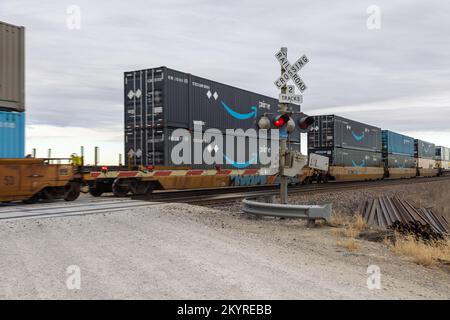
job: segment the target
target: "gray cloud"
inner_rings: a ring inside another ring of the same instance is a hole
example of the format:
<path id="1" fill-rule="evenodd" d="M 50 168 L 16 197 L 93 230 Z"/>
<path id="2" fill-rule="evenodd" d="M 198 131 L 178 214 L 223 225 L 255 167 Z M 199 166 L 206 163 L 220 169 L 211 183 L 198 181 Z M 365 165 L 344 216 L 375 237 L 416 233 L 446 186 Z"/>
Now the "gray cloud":
<path id="1" fill-rule="evenodd" d="M 381 9 L 381 30 L 367 30 L 366 25 L 367 16 L 366 9 L 373 1 L 229 1 L 219 3 L 215 1 L 40 1 L 38 6 L 34 1 L 4 1 L 0 3 L 1 20 L 27 27 L 27 104 L 30 123 L 88 127 L 114 126 L 122 122 L 122 77 L 124 71 L 153 67 L 163 65 L 271 96 L 277 95 L 273 82 L 280 71 L 273 54 L 281 45 L 288 46 L 291 60 L 305 52 L 312 62 L 301 72 L 309 88 L 304 95 L 304 111 L 317 114 L 326 109 L 379 102 L 380 106 L 388 100 L 448 92 L 450 87 L 450 34 L 450 4 L 442 1 L 376 1 Z M 374 107 L 344 114 L 369 123 L 403 130 L 448 131 L 449 108 L 448 100 L 443 100 L 444 111 L 437 116 L 434 109 L 415 108 L 409 111 L 390 109 L 388 118 Z M 71 31 L 66 28 L 66 7 L 71 4 L 79 5 L 82 11 L 81 31 Z"/>

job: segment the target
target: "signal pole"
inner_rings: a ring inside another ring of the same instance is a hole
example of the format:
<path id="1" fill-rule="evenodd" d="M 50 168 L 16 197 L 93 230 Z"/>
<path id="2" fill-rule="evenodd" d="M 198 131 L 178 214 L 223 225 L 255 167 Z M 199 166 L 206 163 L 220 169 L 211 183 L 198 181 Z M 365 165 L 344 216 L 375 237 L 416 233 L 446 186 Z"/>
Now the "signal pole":
<path id="1" fill-rule="evenodd" d="M 287 193 L 288 179 L 284 174 L 284 170 L 286 161 L 286 157 L 287 143 L 286 137 L 280 135 L 279 142 L 280 142 L 279 155 L 279 163 L 280 185 L 280 204 L 287 204 L 287 200 L 288 198 Z M 279 111 L 281 115 L 287 114 L 288 109 L 288 105 L 285 103 L 280 103 L 279 106 L 280 110 Z M 284 84 L 281 89 L 281 93 L 284 94 L 286 93 L 287 86 Z M 281 50 L 287 58 L 287 47 L 282 47 Z M 283 75 L 286 71 L 282 65 L 281 70 L 281 75 Z"/>

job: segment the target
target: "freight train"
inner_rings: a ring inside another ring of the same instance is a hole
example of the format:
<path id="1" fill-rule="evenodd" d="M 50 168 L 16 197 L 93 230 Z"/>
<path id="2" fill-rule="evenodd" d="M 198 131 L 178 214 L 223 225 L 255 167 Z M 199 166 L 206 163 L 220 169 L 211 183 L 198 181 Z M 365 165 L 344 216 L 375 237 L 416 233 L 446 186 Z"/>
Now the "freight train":
<path id="1" fill-rule="evenodd" d="M 21 186 L 25 189 L 16 191 L 19 196 L 0 197 L 1 201 L 20 200 L 32 201 L 62 196 L 67 200 L 74 200 L 79 194 L 80 184 L 88 184 L 90 195 L 99 196 L 106 192 L 111 192 L 120 197 L 130 194 L 150 194 L 155 190 L 192 189 L 231 187 L 278 184 L 278 176 L 260 161 L 262 152 L 276 155 L 277 149 L 271 145 L 282 137 L 282 129 L 279 137 L 271 138 L 266 145 L 261 146 L 258 141 L 256 152 L 250 152 L 255 139 L 246 135 L 247 130 L 255 129 L 261 116 L 268 114 L 277 115 L 279 100 L 164 67 L 124 72 L 124 122 L 126 166 L 135 170 L 114 171 L 104 167 L 99 170 L 84 171 L 80 168 L 65 177 L 52 179 L 57 185 L 46 185 L 32 193 L 22 193 L 30 183 L 30 176 L 21 175 Z M 311 163 L 289 179 L 291 184 L 303 184 L 336 180 L 374 180 L 390 178 L 410 178 L 418 176 L 435 176 L 450 168 L 449 149 L 373 126 L 334 115 L 314 116 L 307 131 L 309 158 L 316 157 L 316 166 Z M 10 124 L 1 127 L 13 136 L 0 143 L 3 157 L 23 157 L 23 143 L 10 143 L 10 140 L 23 141 L 23 90 L 17 90 L 16 106 L 7 108 L 3 117 Z M 189 161 L 194 157 L 196 143 L 212 159 L 219 151 L 224 154 L 220 162 L 206 162 L 202 156 L 200 162 L 180 163 L 173 161 L 172 152 L 181 140 L 173 134 L 180 129 L 195 133 L 188 138 L 193 149 L 187 152 Z M 245 150 L 245 156 L 242 160 L 232 156 L 237 151 L 236 147 L 203 138 L 211 130 L 220 130 L 220 141 L 231 139 L 244 139 L 245 143 L 238 148 Z M 300 133 L 307 128 L 296 127 L 288 136 L 289 150 L 300 151 Z M 202 136 L 196 139 L 195 130 L 200 127 Z M 8 143 L 15 146 L 14 150 L 6 152 Z M 10 166 L 22 160 L 6 160 Z M 300 107 L 290 104 L 289 109 L 296 111 Z M 228 133 L 229 128 L 242 130 Z"/>
<path id="2" fill-rule="evenodd" d="M 436 165 L 433 155 L 438 149 L 441 154 L 447 152 L 448 148 L 436 147 L 432 144 L 390 131 L 371 126 L 335 115 L 314 116 L 314 123 L 308 133 L 309 149 L 309 164 L 295 176 L 290 178 L 290 184 L 326 183 L 330 181 L 395 179 L 438 176 L 444 171 L 442 167 L 447 163 L 447 169 L 450 161 L 445 155 L 441 157 L 440 166 Z M 217 165 L 215 169 L 202 169 L 154 166 L 141 166 L 141 170 L 121 171 L 109 171 L 105 165 L 101 171 L 86 172 L 84 179 L 89 186 L 89 192 L 94 196 L 99 196 L 106 192 L 113 192 L 115 196 L 122 197 L 130 193 L 136 195 L 149 195 L 155 190 L 195 189 L 263 185 L 275 185 L 279 183 L 278 176 L 270 173 L 270 168 L 262 167 L 258 168 L 236 169 L 223 168 Z"/>

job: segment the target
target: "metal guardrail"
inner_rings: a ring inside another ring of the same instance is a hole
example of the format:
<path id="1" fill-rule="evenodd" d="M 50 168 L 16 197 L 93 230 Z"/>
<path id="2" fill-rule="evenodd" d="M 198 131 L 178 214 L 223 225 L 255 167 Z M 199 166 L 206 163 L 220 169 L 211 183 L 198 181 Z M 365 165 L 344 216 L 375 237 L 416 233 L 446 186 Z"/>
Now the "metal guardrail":
<path id="1" fill-rule="evenodd" d="M 330 222 L 332 210 L 331 204 L 317 205 L 297 205 L 273 203 L 272 197 L 264 197 L 264 202 L 256 201 L 262 197 L 246 198 L 242 201 L 243 206 L 242 208 L 244 212 L 257 215 L 291 218 L 300 218 L 309 220 L 309 222 L 314 224 L 316 219 L 321 219 Z"/>

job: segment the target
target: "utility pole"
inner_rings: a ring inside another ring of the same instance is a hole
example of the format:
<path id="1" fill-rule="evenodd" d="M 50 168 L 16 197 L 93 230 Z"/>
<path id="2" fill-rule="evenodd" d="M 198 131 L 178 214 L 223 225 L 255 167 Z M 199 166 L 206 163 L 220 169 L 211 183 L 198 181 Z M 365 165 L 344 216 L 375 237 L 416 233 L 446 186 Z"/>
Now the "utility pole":
<path id="1" fill-rule="evenodd" d="M 280 204 L 287 204 L 287 200 L 288 198 L 287 194 L 288 178 L 284 174 L 284 170 L 286 162 L 286 158 L 287 142 L 286 137 L 279 135 L 280 142 L 279 147 L 280 145 L 279 152 L 279 164 L 280 186 Z M 287 114 L 288 109 L 288 105 L 285 103 L 280 103 L 279 106 L 280 110 L 279 111 L 281 115 Z M 287 87 L 285 83 L 281 88 L 281 93 L 286 94 Z M 287 58 L 287 47 L 282 47 L 281 50 Z M 281 70 L 281 75 L 283 75 L 286 71 L 282 65 Z"/>
<path id="2" fill-rule="evenodd" d="M 84 165 L 84 146 L 81 146 L 80 149 L 80 154 L 82 165 L 83 167 Z"/>
<path id="3" fill-rule="evenodd" d="M 94 150 L 94 166 L 97 167 L 99 159 L 99 148 L 97 145 Z"/>
<path id="4" fill-rule="evenodd" d="M 33 148 L 32 151 L 32 157 L 35 158 L 36 158 L 36 148 Z"/>
<path id="5" fill-rule="evenodd" d="M 123 166 L 122 165 L 122 155 L 123 154 L 119 153 L 119 167 Z"/>

